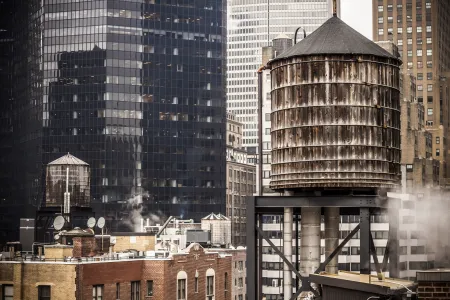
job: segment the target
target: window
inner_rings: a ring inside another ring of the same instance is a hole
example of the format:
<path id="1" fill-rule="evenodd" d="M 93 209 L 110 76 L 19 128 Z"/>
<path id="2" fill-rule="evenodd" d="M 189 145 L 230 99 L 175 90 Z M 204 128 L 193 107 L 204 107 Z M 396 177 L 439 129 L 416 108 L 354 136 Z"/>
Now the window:
<path id="1" fill-rule="evenodd" d="M 428 72 L 427 75 L 427 80 L 432 80 L 433 78 L 433 74 L 430 72 Z"/>
<path id="2" fill-rule="evenodd" d="M 419 69 L 423 68 L 423 62 L 422 61 L 418 61 L 417 64 L 417 68 Z"/>
<path id="3" fill-rule="evenodd" d="M 407 33 L 412 33 L 412 27 L 407 27 Z"/>
<path id="4" fill-rule="evenodd" d="M 379 5 L 378 8 L 378 12 L 383 12 L 383 8 L 384 10 L 383 5 Z"/>
<path id="5" fill-rule="evenodd" d="M 116 300 L 120 299 L 120 283 L 116 283 Z"/>
<path id="6" fill-rule="evenodd" d="M 428 108 L 427 111 L 427 115 L 429 116 L 433 115 L 433 108 Z"/>
<path id="7" fill-rule="evenodd" d="M 417 98 L 419 103 L 422 103 L 423 101 L 423 97 L 419 97 Z"/>
<path id="8" fill-rule="evenodd" d="M 407 52 L 407 56 L 410 57 L 412 57 L 412 50 L 408 50 Z"/>
<path id="9" fill-rule="evenodd" d="M 43 286 L 38 286 L 38 299 L 41 300 L 50 300 L 51 298 L 51 288 L 50 286 L 46 286 L 42 285 Z"/>
<path id="10" fill-rule="evenodd" d="M 397 33 L 400 34 L 402 34 L 403 30 L 403 28 L 402 27 L 398 27 L 397 29 Z"/>
<path id="11" fill-rule="evenodd" d="M 432 84 L 428 84 L 427 87 L 427 91 L 431 92 L 433 89 L 433 85 Z"/>
<path id="12" fill-rule="evenodd" d="M 408 45 L 412 44 L 412 39 L 410 38 L 407 39 L 407 43 Z"/>
<path id="13" fill-rule="evenodd" d="M 440 137 L 436 137 L 436 144 L 440 144 Z"/>
<path id="14" fill-rule="evenodd" d="M 417 33 L 421 33 L 422 31 L 422 27 L 421 26 L 417 26 L 416 31 L 417 29 Z"/>
<path id="15" fill-rule="evenodd" d="M 392 23 L 393 21 L 393 17 L 392 16 L 388 16 L 388 23 Z"/>
<path id="16" fill-rule="evenodd" d="M 381 24 L 383 23 L 383 17 L 379 17 L 378 19 L 378 23 Z"/>
<path id="17" fill-rule="evenodd" d="M 392 4 L 388 4 L 387 7 L 387 11 L 392 12 L 393 10 L 393 5 Z"/>
<path id="18" fill-rule="evenodd" d="M 148 280 L 147 283 L 147 296 L 153 296 L 153 280 Z"/>
<path id="19" fill-rule="evenodd" d="M 432 103 L 433 101 L 433 97 L 431 96 L 427 96 L 427 101 L 428 103 Z"/>
<path id="20" fill-rule="evenodd" d="M 432 42 L 432 38 L 430 37 L 431 38 L 426 38 L 426 42 L 427 44 L 431 44 Z"/>
<path id="21" fill-rule="evenodd" d="M 411 254 L 425 254 L 425 246 L 411 246 Z"/>
<path id="22" fill-rule="evenodd" d="M 270 135 L 270 128 L 265 128 L 265 135 Z"/>
<path id="23" fill-rule="evenodd" d="M 432 30 L 432 26 L 426 26 L 426 32 L 431 32 Z"/>
<path id="24" fill-rule="evenodd" d="M 194 285 L 194 292 L 197 293 L 198 293 L 198 278 L 196 275 Z"/>
<path id="25" fill-rule="evenodd" d="M 103 298 L 103 285 L 96 285 L 94 286 L 93 287 L 93 292 L 92 297 L 93 295 L 93 300 L 102 300 Z"/>
<path id="26" fill-rule="evenodd" d="M 426 9 L 430 9 L 431 7 L 431 2 L 426 2 Z"/>
<path id="27" fill-rule="evenodd" d="M 244 269 L 243 265 L 244 265 L 243 261 L 238 261 L 238 269 L 239 271 L 243 271 Z"/>
<path id="28" fill-rule="evenodd" d="M 417 73 L 417 80 L 423 80 L 423 73 Z"/>
<path id="29" fill-rule="evenodd" d="M 414 224 L 415 221 L 415 217 L 413 216 L 403 216 L 402 224 Z"/>
<path id="30" fill-rule="evenodd" d="M 422 56 L 422 51 L 423 50 L 419 49 L 417 51 L 417 56 Z"/>
<path id="31" fill-rule="evenodd" d="M 177 275 L 177 300 L 185 300 L 187 295 L 187 273 L 184 271 L 179 271 Z"/>
<path id="32" fill-rule="evenodd" d="M 212 269 L 208 269 L 206 273 L 206 299 L 209 300 L 213 300 L 214 298 L 214 297 L 215 271 Z"/>
<path id="33" fill-rule="evenodd" d="M 270 173 L 272 172 L 268 171 L 263 171 L 263 178 L 270 178 Z"/>
<path id="34" fill-rule="evenodd" d="M 381 28 L 379 29 L 378 30 L 378 35 L 383 35 L 384 34 L 384 30 Z"/>
<path id="35" fill-rule="evenodd" d="M 423 91 L 423 85 L 417 85 L 417 90 L 419 91 Z"/>
<path id="36" fill-rule="evenodd" d="M 243 287 L 243 278 L 241 277 L 239 278 L 238 279 L 238 287 L 241 288 Z"/>
<path id="37" fill-rule="evenodd" d="M 402 46 L 403 45 L 403 41 L 404 40 L 400 39 L 398 41 L 398 46 Z"/>
<path id="38" fill-rule="evenodd" d="M 266 113 L 265 116 L 265 121 L 270 121 L 270 113 Z"/>
<path id="39" fill-rule="evenodd" d="M 3 285 L 3 300 L 13 300 L 14 298 L 14 290 L 13 285 Z"/>
<path id="40" fill-rule="evenodd" d="M 432 49 L 427 49 L 427 56 L 431 56 L 432 54 Z"/>
<path id="41" fill-rule="evenodd" d="M 436 153 L 435 151 L 436 155 L 436 156 L 440 156 L 440 149 L 436 149 Z"/>
<path id="42" fill-rule="evenodd" d="M 224 278 L 224 290 L 227 291 L 228 289 L 228 273 L 225 273 Z"/>
<path id="43" fill-rule="evenodd" d="M 433 121 L 426 121 L 426 126 L 433 126 L 434 122 L 433 124 Z"/>
<path id="44" fill-rule="evenodd" d="M 426 62 L 427 68 L 432 68 L 432 61 L 428 61 Z"/>
<path id="45" fill-rule="evenodd" d="M 140 300 L 140 281 L 134 281 L 132 282 L 131 283 L 131 300 Z"/>
<path id="46" fill-rule="evenodd" d="M 418 45 L 422 45 L 423 43 L 422 38 L 418 37 L 417 36 L 416 43 Z"/>
<path id="47" fill-rule="evenodd" d="M 206 296 L 208 300 L 213 300 L 214 298 L 214 276 L 207 276 L 206 289 Z"/>

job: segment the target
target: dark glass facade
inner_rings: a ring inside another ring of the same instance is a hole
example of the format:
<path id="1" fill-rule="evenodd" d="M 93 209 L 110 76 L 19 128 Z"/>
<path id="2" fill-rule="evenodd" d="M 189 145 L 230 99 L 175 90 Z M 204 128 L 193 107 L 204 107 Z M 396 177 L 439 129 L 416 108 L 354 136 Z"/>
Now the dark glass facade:
<path id="1" fill-rule="evenodd" d="M 11 59 L 13 51 L 13 42 L 12 25 L 11 21 L 13 12 L 13 5 L 12 1 L 4 1 L 0 0 L 0 241 L 8 239 L 11 233 L 11 228 L 18 227 L 18 215 L 11 214 L 12 211 L 18 211 L 12 197 L 14 183 L 13 181 L 11 159 L 13 141 L 12 110 L 13 97 L 12 96 L 12 79 L 13 65 Z"/>
<path id="2" fill-rule="evenodd" d="M 152 0 L 126 1 L 88 0 L 43 0 L 43 6 L 32 6 L 42 2 L 21 0 L 28 22 L 17 34 L 20 42 L 28 42 L 28 48 L 17 54 L 17 74 L 23 74 L 22 81 L 15 84 L 18 133 L 15 133 L 19 171 L 15 176 L 22 183 L 16 197 L 36 208 L 45 200 L 45 164 L 69 152 L 88 163 L 91 169 L 91 188 L 92 204 L 98 216 L 104 215 L 113 229 L 134 209 L 143 214 L 174 215 L 197 220 L 211 212 L 225 213 L 225 81 L 226 0 Z"/>

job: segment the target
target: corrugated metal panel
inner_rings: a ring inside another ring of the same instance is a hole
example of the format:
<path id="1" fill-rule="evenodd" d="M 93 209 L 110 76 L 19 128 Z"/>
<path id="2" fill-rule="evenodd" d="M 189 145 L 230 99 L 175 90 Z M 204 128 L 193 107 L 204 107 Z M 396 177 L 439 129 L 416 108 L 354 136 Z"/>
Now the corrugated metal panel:
<path id="1" fill-rule="evenodd" d="M 298 57 L 272 62 L 272 112 L 271 116 L 272 154 L 272 167 L 271 188 L 275 190 L 316 187 L 344 187 L 365 188 L 394 187 L 400 183 L 400 123 L 399 60 L 368 56 L 318 55 L 320 56 Z"/>

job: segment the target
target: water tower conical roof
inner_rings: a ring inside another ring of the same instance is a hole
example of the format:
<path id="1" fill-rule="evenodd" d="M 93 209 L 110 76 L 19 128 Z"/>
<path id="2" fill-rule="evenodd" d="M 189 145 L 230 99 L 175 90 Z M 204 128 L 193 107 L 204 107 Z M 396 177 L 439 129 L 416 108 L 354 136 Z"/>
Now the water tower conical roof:
<path id="1" fill-rule="evenodd" d="M 49 163 L 48 165 L 88 165 L 87 163 L 68 153 L 68 154 L 61 157 Z"/>
<path id="2" fill-rule="evenodd" d="M 284 59 L 298 56 L 321 55 L 331 54 L 370 55 L 389 58 L 399 59 L 375 43 L 364 36 L 337 17 L 335 16 L 329 19 L 320 27 L 308 36 L 275 58 L 274 60 Z"/>

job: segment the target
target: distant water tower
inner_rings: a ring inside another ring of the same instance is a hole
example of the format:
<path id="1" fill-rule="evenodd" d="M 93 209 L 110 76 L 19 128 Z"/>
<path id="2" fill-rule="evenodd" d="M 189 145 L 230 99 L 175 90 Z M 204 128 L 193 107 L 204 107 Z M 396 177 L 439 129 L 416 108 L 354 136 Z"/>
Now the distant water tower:
<path id="1" fill-rule="evenodd" d="M 46 207 L 57 206 L 67 206 L 67 210 L 70 206 L 83 207 L 90 207 L 90 168 L 87 163 L 69 154 L 64 156 L 51 162 L 47 165 L 46 176 L 46 198 L 45 205 Z"/>

